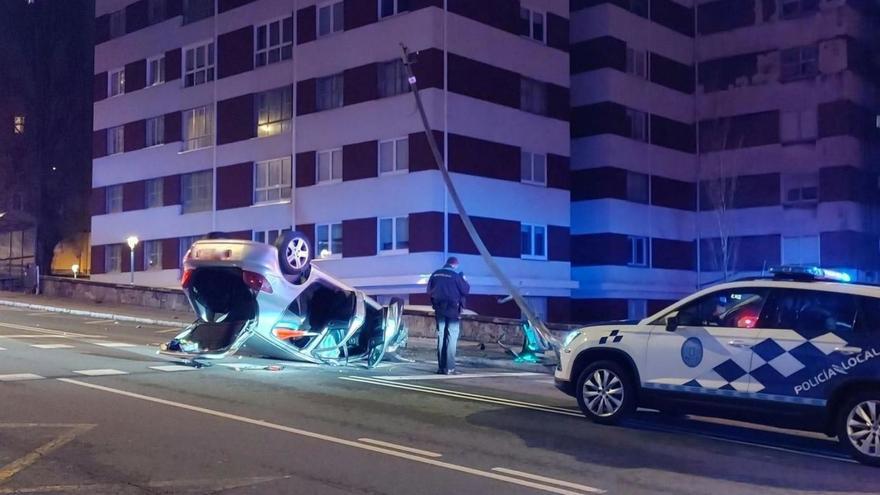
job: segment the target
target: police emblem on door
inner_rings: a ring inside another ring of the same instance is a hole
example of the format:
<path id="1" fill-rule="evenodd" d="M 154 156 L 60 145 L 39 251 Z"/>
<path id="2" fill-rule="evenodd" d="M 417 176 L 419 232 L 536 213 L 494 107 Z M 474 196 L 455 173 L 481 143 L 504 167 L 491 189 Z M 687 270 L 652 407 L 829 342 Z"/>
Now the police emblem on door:
<path id="1" fill-rule="evenodd" d="M 703 358 L 703 347 L 701 341 L 695 337 L 691 337 L 684 341 L 681 348 L 681 353 L 682 361 L 689 367 L 694 368 L 700 365 Z"/>

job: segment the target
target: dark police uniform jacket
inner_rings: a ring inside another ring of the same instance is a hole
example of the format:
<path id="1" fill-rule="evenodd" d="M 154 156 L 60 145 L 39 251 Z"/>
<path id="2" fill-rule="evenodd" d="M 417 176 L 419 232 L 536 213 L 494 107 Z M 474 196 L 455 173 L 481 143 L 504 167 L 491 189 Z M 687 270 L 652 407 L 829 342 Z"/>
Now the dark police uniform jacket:
<path id="1" fill-rule="evenodd" d="M 462 274 L 455 271 L 447 265 L 432 274 L 428 282 L 427 292 L 431 299 L 433 307 L 437 315 L 442 317 L 458 319 L 460 316 L 464 301 L 465 296 L 469 294 L 470 287 Z"/>

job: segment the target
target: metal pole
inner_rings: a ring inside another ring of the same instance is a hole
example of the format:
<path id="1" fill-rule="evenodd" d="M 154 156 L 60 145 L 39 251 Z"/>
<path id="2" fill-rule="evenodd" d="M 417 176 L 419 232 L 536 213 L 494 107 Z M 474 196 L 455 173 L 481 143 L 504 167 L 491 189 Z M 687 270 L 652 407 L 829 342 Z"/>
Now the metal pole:
<path id="1" fill-rule="evenodd" d="M 130 285 L 134 285 L 134 247 L 130 247 Z"/>
<path id="2" fill-rule="evenodd" d="M 550 349 L 556 349 L 560 347 L 557 340 L 530 308 L 518 290 L 499 267 L 489 252 L 476 230 L 464 207 L 441 156 L 421 100 L 415 76 L 413 75 L 407 47 L 401 43 L 403 61 L 409 83 L 416 101 L 416 103 L 435 162 L 446 185 L 449 196 L 452 200 L 467 231 L 489 269 L 507 291 L 520 309 L 530 325 L 535 329 L 543 343 L 542 347 Z M 448 129 L 444 130 L 448 133 Z"/>

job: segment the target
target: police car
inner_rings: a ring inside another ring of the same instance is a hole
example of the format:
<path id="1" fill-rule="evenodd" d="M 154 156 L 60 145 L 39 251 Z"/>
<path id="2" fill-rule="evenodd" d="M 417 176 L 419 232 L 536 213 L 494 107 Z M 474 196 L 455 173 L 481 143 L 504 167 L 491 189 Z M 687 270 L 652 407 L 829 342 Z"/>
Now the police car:
<path id="1" fill-rule="evenodd" d="M 880 287 L 849 283 L 847 274 L 814 267 L 781 267 L 771 269 L 772 276 L 719 284 L 696 293 L 639 322 L 593 325 L 570 333 L 563 342 L 555 375 L 557 387 L 576 398 L 584 415 L 597 423 L 614 424 L 640 406 L 670 412 L 731 418 L 789 428 L 823 432 L 836 437 L 852 456 L 864 463 L 880 467 Z"/>

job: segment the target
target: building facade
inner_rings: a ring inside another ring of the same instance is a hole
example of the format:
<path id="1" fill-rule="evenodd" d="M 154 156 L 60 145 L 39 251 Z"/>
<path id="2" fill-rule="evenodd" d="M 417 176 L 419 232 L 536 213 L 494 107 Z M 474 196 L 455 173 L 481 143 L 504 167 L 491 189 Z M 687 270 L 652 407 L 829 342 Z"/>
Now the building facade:
<path id="1" fill-rule="evenodd" d="M 573 0 L 571 4 L 572 184 L 572 274 L 580 284 L 571 303 L 572 319 L 581 321 L 642 317 L 697 289 L 731 277 L 759 274 L 775 264 L 816 264 L 845 271 L 857 279 L 877 282 L 880 265 L 877 208 L 878 187 L 877 8 L 871 2 L 796 0 L 719 0 L 692 2 L 677 0 L 637 0 L 622 3 Z"/>
<path id="2" fill-rule="evenodd" d="M 467 305 L 479 313 L 518 316 L 514 304 L 497 302 L 502 290 L 483 263 L 446 194 L 402 70 L 401 42 L 416 56 L 414 68 L 431 125 L 467 209 L 494 257 L 545 316 L 556 321 L 568 320 L 568 299 L 573 288 L 570 260 L 568 2 L 561 0 L 506 1 L 428 0 L 98 0 L 96 4 L 92 205 L 92 278 L 101 281 L 127 282 L 132 269 L 139 285 L 176 286 L 182 256 L 193 240 L 211 231 L 223 231 L 240 238 L 271 242 L 284 230 L 297 229 L 312 237 L 322 268 L 378 297 L 403 296 L 412 304 L 425 304 L 426 277 L 450 254 L 457 255 L 474 289 Z M 132 234 L 140 239 L 131 265 L 125 239 Z"/>

